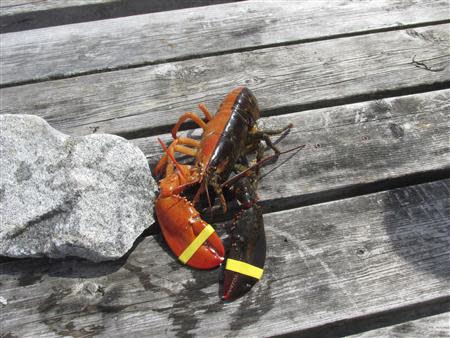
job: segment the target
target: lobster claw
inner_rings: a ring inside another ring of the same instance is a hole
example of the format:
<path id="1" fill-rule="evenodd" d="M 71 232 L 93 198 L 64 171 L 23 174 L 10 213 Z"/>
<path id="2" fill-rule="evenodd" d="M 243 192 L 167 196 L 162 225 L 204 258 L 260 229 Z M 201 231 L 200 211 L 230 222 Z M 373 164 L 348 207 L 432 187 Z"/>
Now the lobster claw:
<path id="1" fill-rule="evenodd" d="M 165 197 L 160 197 L 156 200 L 155 209 L 163 235 L 173 253 L 184 263 L 191 267 L 199 269 L 210 269 L 218 267 L 222 262 L 224 258 L 224 248 L 221 239 L 208 223 L 202 220 L 198 212 L 191 203 L 184 197 L 177 195 L 172 195 Z"/>
<path id="2" fill-rule="evenodd" d="M 266 256 L 266 241 L 264 229 L 262 211 L 260 206 L 254 203 L 251 208 L 242 210 L 234 219 L 230 237 L 231 243 L 227 253 L 227 259 L 224 273 L 223 300 L 232 300 L 240 297 L 250 290 L 253 285 L 261 278 Z"/>

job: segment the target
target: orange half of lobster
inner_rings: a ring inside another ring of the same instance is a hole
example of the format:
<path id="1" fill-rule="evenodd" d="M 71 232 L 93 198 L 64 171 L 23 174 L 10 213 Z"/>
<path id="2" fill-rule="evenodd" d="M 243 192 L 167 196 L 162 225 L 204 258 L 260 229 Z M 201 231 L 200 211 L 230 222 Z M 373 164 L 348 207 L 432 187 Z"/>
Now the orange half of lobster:
<path id="1" fill-rule="evenodd" d="M 210 269 L 218 267 L 224 259 L 224 247 L 220 238 L 211 226 L 201 218 L 199 213 L 191 202 L 181 194 L 186 187 L 199 181 L 197 171 L 193 170 L 192 166 L 178 164 L 174 157 L 161 141 L 160 142 L 163 148 L 170 159 L 167 165 L 175 165 L 177 169 L 173 172 L 173 168 L 166 170 L 166 176 L 160 180 L 160 194 L 156 201 L 155 206 L 157 216 L 164 238 L 171 250 L 179 259 L 183 263 L 194 268 L 201 269 Z"/>

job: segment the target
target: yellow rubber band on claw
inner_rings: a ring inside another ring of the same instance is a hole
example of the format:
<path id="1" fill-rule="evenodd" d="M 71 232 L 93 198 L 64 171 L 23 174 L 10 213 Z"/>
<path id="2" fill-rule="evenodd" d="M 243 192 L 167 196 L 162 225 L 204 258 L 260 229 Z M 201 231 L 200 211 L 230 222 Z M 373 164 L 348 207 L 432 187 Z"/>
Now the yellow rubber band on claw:
<path id="1" fill-rule="evenodd" d="M 244 262 L 232 259 L 227 259 L 226 265 L 225 269 L 239 273 L 243 275 L 249 276 L 259 280 L 262 277 L 263 273 L 263 269 Z"/>
<path id="2" fill-rule="evenodd" d="M 208 224 L 182 253 L 179 257 L 178 257 L 180 261 L 186 264 L 189 260 L 201 246 L 210 236 L 211 234 L 215 232 L 214 228 L 210 225 Z"/>

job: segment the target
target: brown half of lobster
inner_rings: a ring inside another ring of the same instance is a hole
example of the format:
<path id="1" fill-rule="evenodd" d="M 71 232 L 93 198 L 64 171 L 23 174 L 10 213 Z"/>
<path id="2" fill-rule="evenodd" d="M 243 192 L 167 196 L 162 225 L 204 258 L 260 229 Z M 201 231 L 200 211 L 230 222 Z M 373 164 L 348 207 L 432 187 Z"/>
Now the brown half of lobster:
<path id="1" fill-rule="evenodd" d="M 156 212 L 163 235 L 173 253 L 189 266 L 201 269 L 209 269 L 219 266 L 223 260 L 224 249 L 220 239 L 214 231 L 187 260 L 180 258 L 191 245 L 209 225 L 201 218 L 194 206 L 199 200 L 202 194 L 206 193 L 209 205 L 211 205 L 210 190 L 219 197 L 224 211 L 227 211 L 227 204 L 221 187 L 233 171 L 240 172 L 248 168 L 241 163 L 237 163 L 248 153 L 255 152 L 262 139 L 278 154 L 278 149 L 271 143 L 269 135 L 280 133 L 292 127 L 290 125 L 283 129 L 267 132 L 259 130 L 255 124 L 260 115 L 256 99 L 249 89 L 240 86 L 228 94 L 220 106 L 214 118 L 203 105 L 199 105 L 200 109 L 204 112 L 207 122 L 203 122 L 197 115 L 189 112 L 182 115 L 172 130 L 174 140 L 167 149 L 155 168 L 153 173 L 160 174 L 165 167 L 165 176 L 160 182 L 160 188 L 161 192 L 156 202 Z M 200 141 L 184 137 L 177 137 L 178 129 L 186 119 L 192 119 L 204 130 Z M 249 228 L 252 219 L 262 223 L 262 217 L 256 216 L 256 204 L 252 203 L 250 208 L 244 209 L 235 218 L 235 228 Z M 181 153 L 194 157 L 196 161 L 191 165 L 178 164 L 175 159 L 175 153 Z M 198 185 L 198 189 L 193 197 L 184 193 L 193 185 Z M 259 257 L 265 257 L 265 241 L 263 253 L 259 253 Z M 250 245 L 244 250 L 254 250 L 254 246 Z M 264 231 L 263 226 L 258 226 L 256 231 Z M 239 178 L 235 184 L 242 184 Z"/>

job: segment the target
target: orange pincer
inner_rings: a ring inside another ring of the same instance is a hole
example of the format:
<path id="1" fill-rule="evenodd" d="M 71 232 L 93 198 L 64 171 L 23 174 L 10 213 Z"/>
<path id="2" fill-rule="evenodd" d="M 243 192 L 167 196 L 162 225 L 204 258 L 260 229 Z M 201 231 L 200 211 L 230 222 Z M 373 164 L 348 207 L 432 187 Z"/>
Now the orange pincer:
<path id="1" fill-rule="evenodd" d="M 214 230 L 211 225 L 202 220 L 198 212 L 190 202 L 182 196 L 176 195 L 172 195 L 167 197 L 159 197 L 156 202 L 156 212 L 163 235 L 171 250 L 179 259 L 183 263 L 191 267 L 199 269 L 210 269 L 218 267 L 222 262 L 224 258 L 224 247 L 220 238 Z"/>

